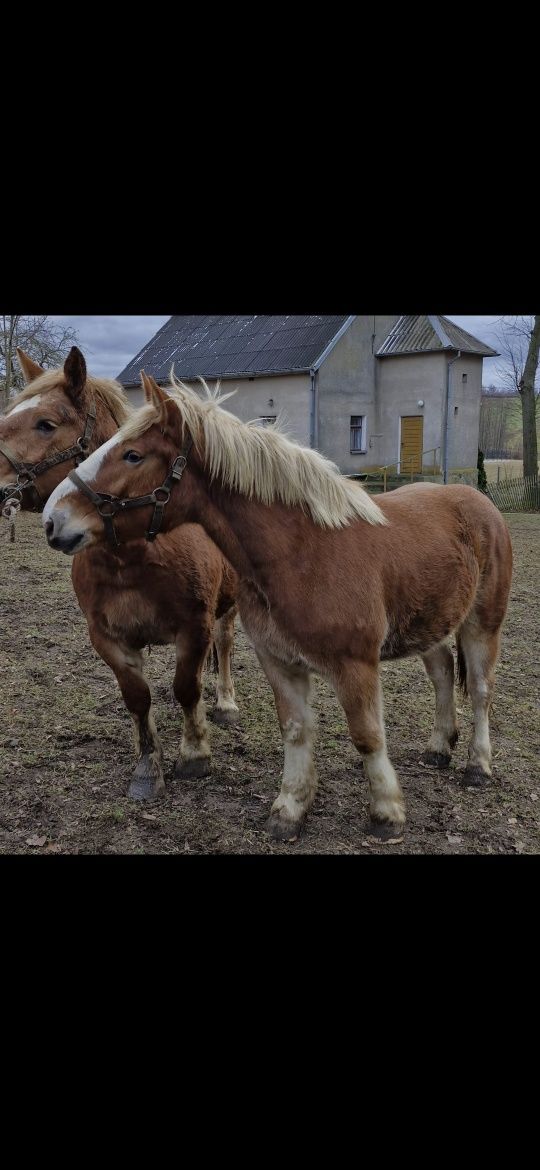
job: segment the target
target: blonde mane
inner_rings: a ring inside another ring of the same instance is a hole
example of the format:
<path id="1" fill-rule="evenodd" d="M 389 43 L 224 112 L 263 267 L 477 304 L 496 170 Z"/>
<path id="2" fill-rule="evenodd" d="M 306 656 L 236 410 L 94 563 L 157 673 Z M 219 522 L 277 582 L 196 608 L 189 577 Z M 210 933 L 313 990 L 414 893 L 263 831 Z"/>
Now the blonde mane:
<path id="1" fill-rule="evenodd" d="M 86 380 L 86 388 L 100 399 L 111 414 L 118 427 L 122 426 L 133 414 L 133 408 L 130 404 L 120 383 L 114 380 L 94 377 L 89 375 Z M 10 401 L 6 414 L 10 414 L 19 403 L 38 394 L 44 395 L 56 388 L 62 389 L 64 385 L 63 368 L 57 368 L 46 372 L 26 385 L 20 393 Z"/>
<path id="2" fill-rule="evenodd" d="M 219 478 L 224 487 L 266 504 L 279 501 L 288 506 L 298 506 L 308 511 L 315 524 L 325 528 L 341 528 L 357 517 L 375 525 L 388 523 L 376 503 L 360 485 L 343 477 L 337 466 L 315 450 L 303 447 L 292 441 L 276 427 L 265 428 L 255 423 L 245 424 L 221 406 L 232 394 L 221 395 L 219 382 L 212 393 L 204 380 L 200 379 L 206 395 L 204 399 L 175 377 L 171 370 L 170 396 L 176 404 L 212 481 Z M 139 437 L 159 420 L 159 409 L 150 403 L 136 411 L 121 430 L 121 437 L 127 439 Z"/>

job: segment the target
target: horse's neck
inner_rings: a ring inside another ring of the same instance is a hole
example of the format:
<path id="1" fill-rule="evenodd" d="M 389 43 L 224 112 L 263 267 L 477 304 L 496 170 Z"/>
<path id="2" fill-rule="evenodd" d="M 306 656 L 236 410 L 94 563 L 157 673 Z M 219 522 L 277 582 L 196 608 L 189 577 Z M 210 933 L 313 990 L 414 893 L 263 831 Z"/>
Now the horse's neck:
<path id="1" fill-rule="evenodd" d="M 286 508 L 280 504 L 269 506 L 224 489 L 218 484 L 206 485 L 206 491 L 197 494 L 193 521 L 201 524 L 241 577 L 253 579 L 264 588 L 269 585 L 275 575 L 277 566 L 294 558 L 294 551 L 302 537 L 302 531 L 306 524 L 310 529 L 314 527 L 299 508 Z"/>

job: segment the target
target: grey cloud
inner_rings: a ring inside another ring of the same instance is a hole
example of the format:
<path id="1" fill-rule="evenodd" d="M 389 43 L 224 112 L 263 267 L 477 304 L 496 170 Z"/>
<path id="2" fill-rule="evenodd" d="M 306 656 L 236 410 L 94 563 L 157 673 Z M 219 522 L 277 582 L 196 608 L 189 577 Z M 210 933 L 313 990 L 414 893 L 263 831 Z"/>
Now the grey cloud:
<path id="1" fill-rule="evenodd" d="M 78 343 L 87 360 L 88 368 L 97 376 L 114 378 L 125 366 L 154 335 L 169 318 L 168 316 L 126 316 L 73 316 L 52 318 L 74 328 L 78 334 Z"/>

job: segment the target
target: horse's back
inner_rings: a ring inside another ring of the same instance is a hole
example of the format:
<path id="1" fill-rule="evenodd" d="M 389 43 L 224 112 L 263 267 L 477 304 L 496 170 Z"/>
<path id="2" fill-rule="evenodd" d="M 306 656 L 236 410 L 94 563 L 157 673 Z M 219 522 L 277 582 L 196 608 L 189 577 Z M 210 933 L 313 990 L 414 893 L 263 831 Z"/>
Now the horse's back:
<path id="1" fill-rule="evenodd" d="M 384 496 L 379 502 L 392 527 L 417 534 L 418 540 L 425 531 L 434 534 L 434 548 L 440 541 L 451 540 L 470 547 L 478 563 L 480 578 L 476 605 L 484 620 L 495 628 L 502 622 L 507 606 L 512 574 L 512 546 L 508 528 L 500 512 L 486 495 L 467 485 L 441 485 L 422 482 L 414 485 L 407 485 Z"/>

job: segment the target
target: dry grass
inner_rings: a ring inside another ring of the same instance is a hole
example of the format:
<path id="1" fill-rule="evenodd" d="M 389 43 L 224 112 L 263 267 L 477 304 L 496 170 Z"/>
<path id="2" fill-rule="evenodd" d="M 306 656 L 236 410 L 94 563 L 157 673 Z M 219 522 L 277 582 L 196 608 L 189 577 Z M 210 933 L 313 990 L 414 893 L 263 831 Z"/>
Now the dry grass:
<path id="1" fill-rule="evenodd" d="M 0 684 L 4 698 L 0 734 L 0 854 L 152 854 L 225 853 L 284 854 L 397 852 L 407 854 L 534 854 L 540 852 L 540 731 L 538 716 L 540 614 L 537 601 L 540 560 L 540 515 L 507 515 L 516 559 L 510 611 L 504 627 L 492 722 L 494 779 L 486 790 L 464 789 L 459 782 L 466 760 L 471 714 L 469 700 L 458 699 L 462 732 L 451 767 L 445 772 L 423 765 L 419 756 L 427 741 L 433 717 L 433 694 L 419 659 L 383 664 L 382 671 L 389 750 L 408 803 L 408 828 L 402 844 L 385 848 L 366 842 L 368 794 L 361 763 L 350 741 L 343 712 L 326 683 L 316 680 L 318 794 L 303 835 L 295 845 L 271 843 L 264 825 L 278 787 L 282 764 L 282 747 L 271 690 L 244 635 L 238 629 L 233 668 L 240 715 L 240 727 L 230 730 L 211 726 L 215 772 L 202 780 L 173 780 L 169 774 L 180 746 L 181 718 L 170 694 L 174 665 L 173 647 L 157 647 L 145 658 L 168 772 L 166 799 L 150 809 L 128 800 L 125 792 L 135 764 L 131 724 L 112 673 L 93 651 L 70 584 L 71 560 L 51 551 L 44 540 L 39 517 L 26 514 L 17 521 L 17 543 L 10 544 L 7 524 L 0 525 Z M 204 681 L 207 703 L 213 705 L 214 679 L 209 673 Z"/>

